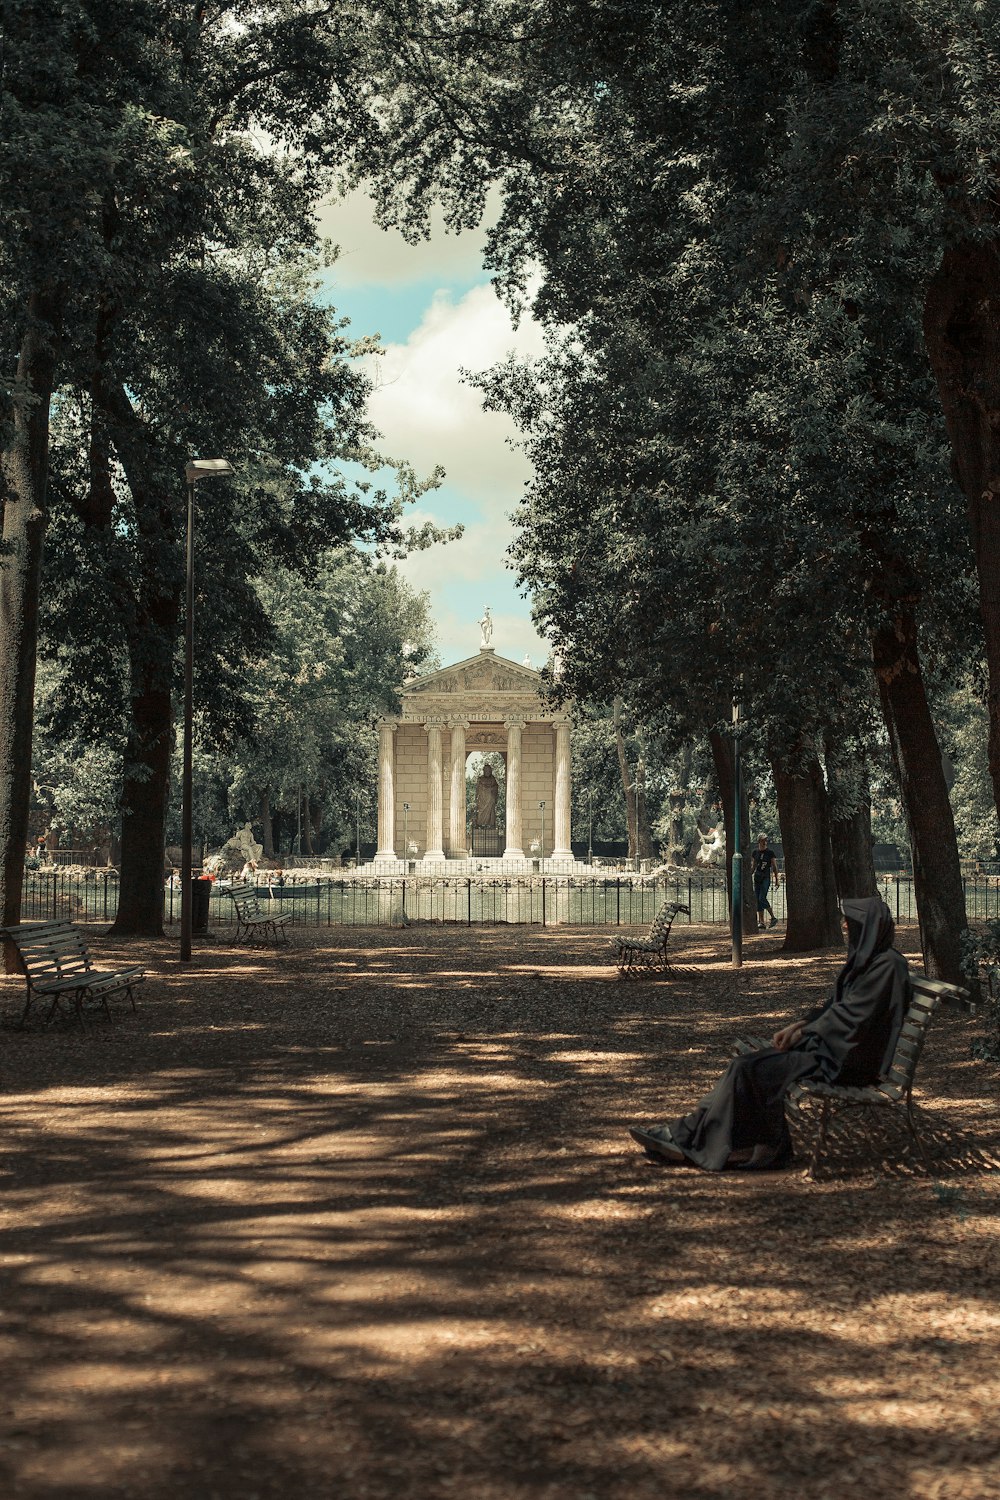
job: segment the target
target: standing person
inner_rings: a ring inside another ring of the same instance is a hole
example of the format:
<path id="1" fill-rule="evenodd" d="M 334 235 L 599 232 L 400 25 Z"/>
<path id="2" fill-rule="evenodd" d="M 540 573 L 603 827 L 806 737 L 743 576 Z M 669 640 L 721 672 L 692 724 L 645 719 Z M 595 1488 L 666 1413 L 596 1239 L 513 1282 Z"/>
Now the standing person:
<path id="1" fill-rule="evenodd" d="M 849 951 L 828 1002 L 800 1021 L 791 1023 L 775 1033 L 770 1047 L 736 1058 L 713 1089 L 686 1117 L 659 1127 L 632 1127 L 629 1133 L 655 1161 L 695 1165 L 707 1171 L 777 1169 L 790 1164 L 792 1145 L 785 1114 L 785 1095 L 796 1079 L 813 1078 L 831 1084 L 863 1086 L 875 1083 L 890 1067 L 912 992 L 906 960 L 893 946 L 894 926 L 889 908 L 879 896 L 842 902 Z"/>
<path id="2" fill-rule="evenodd" d="M 769 848 L 767 837 L 763 835 L 758 838 L 757 848 L 751 854 L 751 868 L 757 911 L 757 930 L 762 933 L 766 927 L 773 927 L 777 920 L 768 900 L 768 896 L 772 875 L 776 887 L 781 881 L 774 852 Z M 770 921 L 765 924 L 765 911 L 769 915 Z"/>

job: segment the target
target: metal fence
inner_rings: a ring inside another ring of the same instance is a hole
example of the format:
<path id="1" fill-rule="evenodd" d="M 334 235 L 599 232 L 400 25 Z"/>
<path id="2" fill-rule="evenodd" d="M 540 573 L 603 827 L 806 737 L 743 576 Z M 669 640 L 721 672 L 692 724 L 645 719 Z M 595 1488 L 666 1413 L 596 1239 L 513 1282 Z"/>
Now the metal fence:
<path id="1" fill-rule="evenodd" d="M 725 886 L 695 872 L 671 878 L 618 875 L 592 880 L 562 875 L 491 878 L 483 875 L 466 877 L 323 878 L 291 881 L 282 886 L 258 882 L 258 898 L 297 924 L 312 926 L 371 926 L 399 924 L 400 918 L 470 925 L 495 924 L 643 925 L 650 922 L 664 900 L 674 900 L 691 908 L 684 922 L 724 924 L 729 920 Z M 111 922 L 117 913 L 118 872 L 69 873 L 58 868 L 27 873 L 23 892 L 22 920 L 64 918 L 86 922 Z M 968 916 L 971 920 L 1000 919 L 1000 878 L 964 880 Z M 916 921 L 912 877 L 881 877 L 878 887 L 899 922 Z M 236 919 L 225 885 L 217 882 L 210 893 L 209 923 L 222 928 Z M 169 924 L 180 920 L 180 889 L 175 885 L 164 890 L 164 919 Z M 784 883 L 769 895 L 777 918 L 786 917 Z"/>

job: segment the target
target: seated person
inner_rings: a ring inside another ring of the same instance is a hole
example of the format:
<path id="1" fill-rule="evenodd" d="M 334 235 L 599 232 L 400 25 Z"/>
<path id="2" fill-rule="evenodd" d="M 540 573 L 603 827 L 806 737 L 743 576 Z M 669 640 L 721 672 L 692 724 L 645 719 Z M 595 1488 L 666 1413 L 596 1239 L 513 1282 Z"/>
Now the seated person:
<path id="1" fill-rule="evenodd" d="M 791 1084 L 808 1077 L 832 1084 L 863 1085 L 875 1083 L 889 1068 L 910 999 L 909 970 L 903 955 L 893 948 L 894 926 L 889 908 L 879 896 L 842 902 L 849 953 L 828 1001 L 801 1021 L 789 1024 L 774 1035 L 771 1047 L 735 1059 L 715 1087 L 690 1114 L 670 1124 L 648 1128 L 632 1127 L 629 1134 L 657 1161 L 698 1166 L 706 1171 L 779 1169 L 793 1159 L 783 1100 Z"/>

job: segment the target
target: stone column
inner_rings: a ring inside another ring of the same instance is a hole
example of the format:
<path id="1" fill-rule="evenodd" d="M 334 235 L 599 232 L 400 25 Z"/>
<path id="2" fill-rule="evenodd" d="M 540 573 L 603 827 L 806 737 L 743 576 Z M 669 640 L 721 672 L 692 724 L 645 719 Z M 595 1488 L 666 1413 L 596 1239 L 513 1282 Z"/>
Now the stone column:
<path id="1" fill-rule="evenodd" d="M 523 860 L 522 837 L 521 744 L 521 738 L 525 720 L 517 718 L 504 720 L 507 731 L 506 797 L 506 845 L 503 858 Z"/>
<path id="2" fill-rule="evenodd" d="M 379 760 L 377 816 L 377 842 L 376 859 L 395 859 L 394 838 L 395 801 L 394 768 L 394 735 L 397 725 L 395 720 L 379 720 Z"/>
<path id="3" fill-rule="evenodd" d="M 424 725 L 428 739 L 427 776 L 428 809 L 427 814 L 427 830 L 424 860 L 444 860 L 443 841 L 443 815 L 442 780 L 443 776 L 442 753 L 442 726 L 440 720 L 430 719 Z"/>
<path id="4" fill-rule="evenodd" d="M 466 732 L 470 721 L 461 719 L 452 719 L 448 721 L 451 733 L 451 777 L 449 810 L 450 858 L 467 859 L 466 836 Z"/>
<path id="5" fill-rule="evenodd" d="M 555 753 L 553 847 L 552 858 L 572 858 L 571 843 L 571 770 L 570 725 L 568 720 L 556 720 L 554 725 L 555 733 Z"/>

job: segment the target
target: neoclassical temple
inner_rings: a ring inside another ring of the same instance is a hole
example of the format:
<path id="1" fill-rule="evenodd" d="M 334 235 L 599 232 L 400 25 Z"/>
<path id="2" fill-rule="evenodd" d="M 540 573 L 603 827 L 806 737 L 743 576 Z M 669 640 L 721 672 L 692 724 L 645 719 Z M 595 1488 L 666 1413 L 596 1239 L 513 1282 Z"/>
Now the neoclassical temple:
<path id="1" fill-rule="evenodd" d="M 484 627 L 484 642 L 477 655 L 406 684 L 401 691 L 402 708 L 398 719 L 382 719 L 379 730 L 378 843 L 375 860 L 386 868 L 407 856 L 428 863 L 469 860 L 477 852 L 469 847 L 466 798 L 466 764 L 470 752 L 495 751 L 503 755 L 506 772 L 505 826 L 496 830 L 495 857 L 521 864 L 538 852 L 549 861 L 572 862 L 570 720 L 566 712 L 547 708 L 540 695 L 541 675 L 530 667 L 498 656 L 487 642 L 492 632 Z"/>

